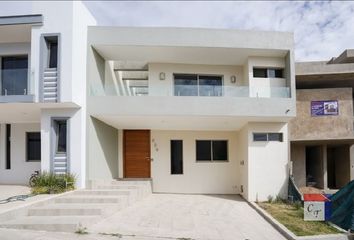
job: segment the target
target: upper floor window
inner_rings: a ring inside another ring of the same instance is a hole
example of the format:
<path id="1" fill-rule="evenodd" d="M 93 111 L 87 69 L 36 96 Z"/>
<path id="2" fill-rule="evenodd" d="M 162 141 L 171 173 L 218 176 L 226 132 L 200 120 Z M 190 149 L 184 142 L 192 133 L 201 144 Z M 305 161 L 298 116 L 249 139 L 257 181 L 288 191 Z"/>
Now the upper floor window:
<path id="1" fill-rule="evenodd" d="M 253 68 L 253 77 L 264 78 L 283 78 L 283 69 L 279 68 Z"/>
<path id="2" fill-rule="evenodd" d="M 1 80 L 0 84 L 1 90 L 1 95 L 27 95 L 28 81 L 28 56 L 7 56 L 0 58 L 1 64 Z"/>
<path id="3" fill-rule="evenodd" d="M 174 95 L 177 96 L 223 96 L 223 77 L 219 75 L 209 75 L 187 74 L 174 74 Z"/>
<path id="4" fill-rule="evenodd" d="M 58 58 L 58 36 L 47 36 L 45 37 L 45 41 L 47 48 L 47 64 L 46 64 L 48 68 L 57 68 Z"/>

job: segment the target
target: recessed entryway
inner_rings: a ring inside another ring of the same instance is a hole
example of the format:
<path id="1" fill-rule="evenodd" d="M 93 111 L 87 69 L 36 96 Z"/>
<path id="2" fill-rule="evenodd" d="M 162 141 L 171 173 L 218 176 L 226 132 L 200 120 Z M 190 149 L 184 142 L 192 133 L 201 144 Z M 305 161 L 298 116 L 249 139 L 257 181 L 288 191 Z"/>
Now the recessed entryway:
<path id="1" fill-rule="evenodd" d="M 150 144 L 150 130 L 123 130 L 123 154 L 124 174 L 124 178 L 150 178 L 151 167 Z"/>

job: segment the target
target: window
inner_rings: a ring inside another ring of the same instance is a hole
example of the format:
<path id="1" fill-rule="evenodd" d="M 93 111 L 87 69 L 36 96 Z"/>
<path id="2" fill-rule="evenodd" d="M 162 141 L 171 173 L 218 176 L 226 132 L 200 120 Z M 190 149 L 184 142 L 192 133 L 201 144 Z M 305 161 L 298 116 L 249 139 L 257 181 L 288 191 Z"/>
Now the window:
<path id="1" fill-rule="evenodd" d="M 27 156 L 27 161 L 40 161 L 41 159 L 41 143 L 40 132 L 27 132 L 26 135 Z"/>
<path id="2" fill-rule="evenodd" d="M 171 140 L 171 174 L 183 174 L 183 141 L 181 140 Z"/>
<path id="3" fill-rule="evenodd" d="M 56 123 L 56 139 L 57 137 L 56 146 L 56 153 L 66 153 L 67 149 L 67 127 L 66 120 L 57 120 Z"/>
<path id="4" fill-rule="evenodd" d="M 274 141 L 283 142 L 283 134 L 281 133 L 253 133 L 253 141 Z"/>
<path id="5" fill-rule="evenodd" d="M 199 161 L 228 161 L 228 142 L 225 140 L 197 140 L 196 143 L 196 160 Z"/>
<path id="6" fill-rule="evenodd" d="M 6 164 L 5 168 L 7 169 L 11 169 L 11 124 L 6 124 L 6 134 L 5 132 L 6 136 Z"/>
<path id="7" fill-rule="evenodd" d="M 223 96 L 223 81 L 222 76 L 205 75 L 189 74 L 174 74 L 174 95 L 177 96 Z"/>
<path id="8" fill-rule="evenodd" d="M 28 56 L 11 56 L 7 57 L 1 57 L 1 95 L 27 95 L 28 77 Z"/>
<path id="9" fill-rule="evenodd" d="M 283 69 L 271 68 L 253 68 L 253 77 L 262 78 L 283 78 Z"/>
<path id="10" fill-rule="evenodd" d="M 45 48 L 46 54 L 46 67 L 49 68 L 57 68 L 58 62 L 58 36 L 45 36 L 44 38 L 46 46 L 46 50 Z"/>
<path id="11" fill-rule="evenodd" d="M 50 42 L 49 45 L 49 68 L 57 68 L 57 59 L 58 47 L 58 43 L 56 42 Z"/>

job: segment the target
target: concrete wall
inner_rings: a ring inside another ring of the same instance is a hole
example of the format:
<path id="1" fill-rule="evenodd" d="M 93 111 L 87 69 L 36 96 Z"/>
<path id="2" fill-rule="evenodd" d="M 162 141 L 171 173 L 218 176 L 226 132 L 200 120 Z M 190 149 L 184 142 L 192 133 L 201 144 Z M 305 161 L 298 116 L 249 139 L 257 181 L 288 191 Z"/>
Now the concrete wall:
<path id="1" fill-rule="evenodd" d="M 88 142 L 87 149 L 88 147 L 87 170 L 87 180 L 100 179 L 112 179 L 118 177 L 118 130 L 92 117 L 88 121 Z"/>
<path id="2" fill-rule="evenodd" d="M 248 194 L 247 199 L 250 201 L 265 201 L 270 196 L 277 197 L 275 196 L 287 197 L 287 187 L 289 172 L 289 158 L 288 135 L 288 125 L 285 123 L 249 123 L 248 126 Z M 253 142 L 253 132 L 279 132 L 283 133 L 283 142 Z"/>
<path id="3" fill-rule="evenodd" d="M 297 186 L 300 187 L 306 186 L 306 149 L 304 145 L 298 144 L 291 144 L 291 151 L 292 171 L 293 175 Z"/>
<path id="4" fill-rule="evenodd" d="M 239 159 L 239 165 L 240 171 L 239 169 L 240 192 L 244 198 L 247 198 L 249 194 L 249 187 L 248 189 L 249 180 L 248 182 L 249 177 L 248 152 L 248 126 L 246 125 L 239 131 L 238 132 L 238 138 L 239 144 L 237 144 L 237 155 Z"/>
<path id="5" fill-rule="evenodd" d="M 183 193 L 198 193 L 221 194 L 234 194 L 240 192 L 239 185 L 239 157 L 236 149 L 240 142 L 237 138 L 237 132 L 221 132 L 199 131 L 163 131 L 153 130 L 151 133 L 151 139 L 156 143 L 156 147 L 152 143 L 151 152 L 153 160 L 151 164 L 151 170 L 153 182 L 153 192 Z M 208 140 L 211 139 L 228 140 L 229 162 L 196 162 L 196 139 L 200 140 L 204 139 Z M 170 161 L 170 140 L 183 140 L 183 175 L 171 175 Z"/>
<path id="6" fill-rule="evenodd" d="M 6 165 L 5 151 L 5 141 L 6 137 L 5 132 L 5 124 L 0 124 L 0 184 L 22 184 L 27 185 L 30 177 L 33 172 L 41 169 L 41 162 L 26 162 L 26 132 L 40 132 L 40 123 L 28 123 L 26 124 L 11 124 L 11 169 L 5 169 Z"/>
<path id="7" fill-rule="evenodd" d="M 312 140 L 331 139 L 352 138 L 354 137 L 353 126 L 353 107 L 352 88 L 333 88 L 331 89 L 313 89 L 297 90 L 297 117 L 291 120 L 289 125 L 290 127 L 290 140 Z M 339 114 L 338 116 L 325 116 L 311 117 L 311 101 L 319 101 L 322 100 L 338 100 Z"/>

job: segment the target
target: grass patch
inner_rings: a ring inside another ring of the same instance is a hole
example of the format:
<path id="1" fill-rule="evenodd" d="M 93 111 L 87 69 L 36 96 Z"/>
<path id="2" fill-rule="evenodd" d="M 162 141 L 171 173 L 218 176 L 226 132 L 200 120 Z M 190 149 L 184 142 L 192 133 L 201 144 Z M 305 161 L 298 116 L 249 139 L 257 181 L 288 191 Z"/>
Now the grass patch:
<path id="1" fill-rule="evenodd" d="M 326 223 L 327 222 L 306 221 L 303 220 L 303 207 L 298 204 L 290 204 L 282 202 L 271 202 L 273 203 L 266 202 L 258 203 L 258 205 L 266 211 L 296 235 L 299 236 L 308 236 L 315 235 L 332 234 L 341 233 L 340 231 Z"/>

